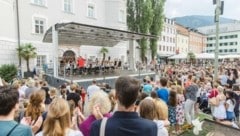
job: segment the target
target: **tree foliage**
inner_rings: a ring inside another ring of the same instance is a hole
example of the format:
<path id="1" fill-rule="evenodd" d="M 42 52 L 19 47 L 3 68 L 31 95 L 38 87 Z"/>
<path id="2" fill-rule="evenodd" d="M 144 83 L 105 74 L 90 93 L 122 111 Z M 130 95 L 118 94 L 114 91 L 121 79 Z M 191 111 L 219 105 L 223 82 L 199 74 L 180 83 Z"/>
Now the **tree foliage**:
<path id="1" fill-rule="evenodd" d="M 131 31 L 137 32 L 139 33 L 148 34 L 153 20 L 153 13 L 152 4 L 151 0 L 128 0 L 127 3 L 127 10 L 128 14 L 127 17 L 127 21 L 128 29 Z M 148 45 L 147 39 L 144 38 L 136 42 L 138 42 L 140 46 L 140 52 L 142 61 L 144 62 L 145 60 L 147 49 L 147 43 Z"/>
<path id="2" fill-rule="evenodd" d="M 150 34 L 158 36 L 160 33 L 162 29 L 163 20 L 164 16 L 163 13 L 163 8 L 165 1 L 166 0 L 128 0 L 127 3 L 127 20 L 128 30 L 136 32 L 146 34 Z M 144 38 L 136 42 L 138 42 L 140 46 L 140 56 L 143 62 L 145 61 L 146 54 L 148 47 L 148 43 L 147 39 Z M 151 44 L 150 48 L 152 53 L 152 57 L 153 59 L 156 54 L 157 50 L 157 39 L 155 40 L 150 40 Z"/>
<path id="3" fill-rule="evenodd" d="M 26 60 L 27 70 L 27 72 L 30 72 L 29 61 L 31 58 L 35 58 L 37 56 L 36 49 L 31 43 L 27 43 L 25 44 L 24 44 L 17 48 L 18 56 L 21 57 Z"/>
<path id="4" fill-rule="evenodd" d="M 17 67 L 13 64 L 4 64 L 6 65 L 2 65 L 0 68 L 0 77 L 6 81 L 9 82 L 17 76 Z"/>
<path id="5" fill-rule="evenodd" d="M 154 13 L 153 20 L 152 24 L 150 28 L 150 34 L 153 35 L 159 36 L 161 33 L 163 26 L 164 20 L 164 16 L 163 11 L 164 13 L 164 8 L 165 0 L 152 0 L 152 6 Z M 157 47 L 158 39 L 150 39 L 150 43 L 151 55 L 153 61 L 157 53 Z"/>

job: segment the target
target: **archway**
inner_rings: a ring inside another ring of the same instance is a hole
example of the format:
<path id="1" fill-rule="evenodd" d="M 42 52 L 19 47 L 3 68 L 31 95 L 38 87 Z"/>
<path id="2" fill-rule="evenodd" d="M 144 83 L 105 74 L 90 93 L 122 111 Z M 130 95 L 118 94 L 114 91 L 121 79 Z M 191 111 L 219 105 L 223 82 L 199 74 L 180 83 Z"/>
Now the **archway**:
<path id="1" fill-rule="evenodd" d="M 76 54 L 71 50 L 68 50 L 64 52 L 63 55 L 63 60 L 65 63 L 71 61 L 75 61 Z"/>

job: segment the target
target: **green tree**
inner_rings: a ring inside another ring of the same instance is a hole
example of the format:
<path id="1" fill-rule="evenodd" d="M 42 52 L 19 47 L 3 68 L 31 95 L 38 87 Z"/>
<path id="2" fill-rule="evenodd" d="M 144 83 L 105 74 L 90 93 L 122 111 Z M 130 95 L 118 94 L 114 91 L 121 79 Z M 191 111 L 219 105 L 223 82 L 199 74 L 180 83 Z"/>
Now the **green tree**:
<path id="1" fill-rule="evenodd" d="M 130 31 L 139 32 L 137 33 L 149 34 L 149 30 L 152 24 L 153 18 L 153 13 L 152 4 L 151 0 L 128 0 L 127 3 L 127 13 L 128 11 L 127 18 L 127 22 L 128 28 Z M 147 49 L 148 42 L 146 38 L 144 38 L 142 39 L 137 41 L 140 46 L 140 53 L 142 61 L 143 62 L 145 62 L 145 60 Z"/>
<path id="2" fill-rule="evenodd" d="M 24 59 L 25 59 L 27 67 L 27 72 L 30 72 L 29 61 L 31 58 L 35 58 L 37 56 L 36 49 L 31 43 L 27 43 L 23 45 L 21 45 L 18 49 L 17 47 L 18 56 Z"/>
<path id="3" fill-rule="evenodd" d="M 165 0 L 150 0 L 152 1 L 153 15 L 154 13 L 153 17 L 153 21 L 150 29 L 150 34 L 153 35 L 159 36 L 162 30 L 164 21 L 164 8 Z M 157 53 L 157 45 L 158 39 L 150 39 L 150 44 L 151 56 L 152 60 L 154 60 Z"/>
<path id="4" fill-rule="evenodd" d="M 196 55 L 192 52 L 189 52 L 187 56 L 188 61 L 189 60 L 191 64 L 195 63 L 196 59 Z"/>
<path id="5" fill-rule="evenodd" d="M 14 79 L 17 75 L 17 67 L 13 64 L 4 64 L 6 65 L 2 65 L 0 68 L 0 77 L 4 79 L 5 81 L 9 82 Z"/>
<path id="6" fill-rule="evenodd" d="M 106 57 L 106 54 L 109 52 L 107 48 L 103 47 L 102 47 L 100 51 L 100 55 L 101 53 L 103 55 L 103 59 L 102 60 L 101 65 L 103 65 Z"/>

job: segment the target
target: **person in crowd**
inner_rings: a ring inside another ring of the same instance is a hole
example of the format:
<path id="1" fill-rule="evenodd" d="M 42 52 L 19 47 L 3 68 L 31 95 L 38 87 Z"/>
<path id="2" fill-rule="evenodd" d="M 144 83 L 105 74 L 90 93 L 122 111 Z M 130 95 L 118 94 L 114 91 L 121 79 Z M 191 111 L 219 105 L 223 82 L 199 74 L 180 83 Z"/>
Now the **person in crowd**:
<path id="1" fill-rule="evenodd" d="M 177 89 L 177 99 L 176 114 L 176 123 L 177 133 L 181 133 L 182 131 L 182 125 L 183 125 L 185 121 L 184 110 L 184 106 L 185 98 L 183 94 L 183 90 L 181 86 L 179 84 L 176 89 Z"/>
<path id="2" fill-rule="evenodd" d="M 43 85 L 42 85 L 41 89 L 45 91 L 46 96 L 45 97 L 45 103 L 44 101 L 45 105 L 49 105 L 51 102 L 50 96 L 49 93 L 49 89 L 48 85 L 46 81 L 43 81 Z"/>
<path id="3" fill-rule="evenodd" d="M 212 114 L 215 120 L 219 122 L 225 120 L 227 116 L 226 115 L 226 111 L 225 106 L 226 96 L 224 94 L 224 88 L 220 86 L 217 87 L 219 88 L 217 88 L 219 92 L 219 93 L 216 98 L 218 100 L 216 100 L 217 102 L 214 108 L 213 114 Z"/>
<path id="4" fill-rule="evenodd" d="M 185 88 L 189 87 L 192 83 L 192 78 L 193 78 L 192 74 L 189 74 L 187 80 L 184 85 Z"/>
<path id="5" fill-rule="evenodd" d="M 193 78 L 193 81 L 190 86 L 186 88 L 186 92 L 185 95 L 186 101 L 184 107 L 184 111 L 187 122 L 187 128 L 193 127 L 190 125 L 193 123 L 191 123 L 194 118 L 195 118 L 194 113 L 195 115 L 194 106 L 197 100 L 197 97 L 198 85 L 196 84 L 197 80 L 196 78 Z"/>
<path id="6" fill-rule="evenodd" d="M 165 129 L 165 124 L 164 120 L 156 120 L 157 118 L 157 111 L 154 101 L 149 97 L 141 101 L 139 108 L 139 113 L 142 118 L 148 119 L 153 121 L 157 124 L 158 128 L 158 136 L 168 136 L 168 132 L 166 128 Z"/>
<path id="7" fill-rule="evenodd" d="M 81 96 L 77 93 L 76 92 L 78 86 L 75 84 L 71 84 L 70 87 L 71 91 L 67 96 L 67 101 L 72 100 L 75 102 L 75 105 L 77 107 L 82 105 L 79 105 L 80 97 Z"/>
<path id="8" fill-rule="evenodd" d="M 33 136 L 33 134 L 31 128 L 28 126 L 20 124 L 15 121 L 14 120 L 15 113 L 18 111 L 19 105 L 18 101 L 19 97 L 19 93 L 16 90 L 9 87 L 0 87 L 0 126 L 1 130 L 0 132 L 0 136 Z"/>
<path id="9" fill-rule="evenodd" d="M 139 117 L 137 112 L 134 112 L 135 107 L 135 103 L 137 99 L 141 86 L 138 80 L 128 76 L 122 76 L 117 79 L 115 83 L 116 94 L 117 106 L 117 111 L 107 120 L 98 120 L 93 123 L 91 127 L 90 135 L 93 136 L 99 136 L 99 134 L 105 132 L 105 136 L 123 136 L 127 135 L 136 136 L 145 136 L 146 134 L 149 136 L 157 136 L 157 127 L 156 123 L 146 119 L 141 119 L 143 118 Z M 101 121 L 106 121 L 106 123 L 105 128 L 100 129 L 101 123 L 105 123 Z"/>
<path id="10" fill-rule="evenodd" d="M 44 131 L 42 131 L 35 136 L 83 136 L 83 135 L 79 130 L 75 130 L 71 129 L 71 124 L 70 109 L 68 104 L 67 101 L 61 98 L 55 98 L 49 106 L 49 111 L 48 109 L 47 117 L 44 123 L 43 130 Z"/>
<path id="11" fill-rule="evenodd" d="M 88 109 L 90 113 L 90 114 L 83 122 L 79 122 L 79 128 L 85 136 L 89 136 L 90 134 L 90 130 L 92 123 L 96 120 L 103 119 L 101 118 L 105 117 L 109 118 L 111 116 L 109 112 L 110 112 L 111 108 L 111 103 L 108 97 L 108 96 L 109 95 L 102 91 L 98 91 L 93 94 L 88 104 Z"/>
<path id="12" fill-rule="evenodd" d="M 148 79 L 144 79 L 146 80 L 146 84 L 143 85 L 143 92 L 147 94 L 149 97 L 150 95 L 150 94 L 153 88 L 151 84 L 151 81 Z"/>
<path id="13" fill-rule="evenodd" d="M 53 89 L 52 87 L 49 91 L 49 95 L 51 100 L 51 103 L 53 99 L 57 97 L 58 93 L 57 95 L 57 89 L 53 87 Z"/>
<path id="14" fill-rule="evenodd" d="M 116 104 L 115 95 L 115 90 L 113 90 L 109 92 L 108 96 L 111 102 L 111 108 L 110 113 L 116 112 L 115 111 Z"/>
<path id="15" fill-rule="evenodd" d="M 228 69 L 228 78 L 227 83 L 230 89 L 231 87 L 232 89 L 233 84 L 237 83 L 236 82 L 236 78 L 238 78 L 238 76 L 234 69 L 230 69 L 229 71 Z"/>
<path id="16" fill-rule="evenodd" d="M 33 133 L 35 134 L 40 131 L 41 131 L 43 122 L 44 120 L 43 114 L 45 110 L 44 99 L 45 101 L 45 92 L 41 90 L 33 92 L 30 96 L 29 103 L 29 104 L 26 109 L 25 114 L 26 115 L 22 118 L 21 123 L 27 125 L 31 126 Z"/>
<path id="17" fill-rule="evenodd" d="M 33 92 L 38 90 L 35 86 L 35 81 L 33 79 L 29 79 L 27 82 L 27 86 L 29 87 L 25 90 L 25 95 L 27 99 L 28 99 L 31 94 L 32 92 L 33 94 Z"/>
<path id="18" fill-rule="evenodd" d="M 22 79 L 21 82 L 20 93 L 21 91 L 23 95 L 24 93 L 24 97 L 22 98 L 25 98 L 25 92 L 27 88 L 28 88 L 26 84 L 26 80 L 24 79 Z"/>
<path id="19" fill-rule="evenodd" d="M 177 129 L 176 124 L 177 123 L 176 116 L 177 116 L 176 114 L 177 98 L 177 94 L 175 89 L 173 90 L 171 90 L 169 94 L 168 109 L 168 113 L 169 117 L 168 117 L 170 124 L 172 128 L 170 129 L 173 129 L 174 127 L 175 131 L 173 131 L 173 133 L 177 133 Z"/>
<path id="20" fill-rule="evenodd" d="M 234 98 L 233 99 L 234 95 L 233 97 L 234 93 L 231 91 L 227 91 L 226 93 L 226 97 L 227 99 L 225 104 L 226 108 L 226 109 L 227 118 L 226 119 L 230 121 L 233 121 L 234 118 L 235 120 L 234 109 L 236 102 Z"/>
<path id="21" fill-rule="evenodd" d="M 161 78 L 160 81 L 161 88 L 157 90 L 158 97 L 167 103 L 168 103 L 169 91 L 167 87 L 168 80 L 165 78 Z"/>
<path id="22" fill-rule="evenodd" d="M 97 83 L 95 79 L 93 79 L 92 84 L 93 85 L 91 85 L 87 88 L 87 92 L 88 100 L 90 100 L 92 95 L 93 95 L 95 92 L 100 91 L 100 87 L 97 86 Z"/>
<path id="23" fill-rule="evenodd" d="M 233 90 L 232 88 L 233 92 L 233 96 L 236 102 L 234 109 L 235 116 L 237 121 L 239 122 L 239 118 L 240 106 L 240 91 L 239 84 L 235 84 L 234 86 L 233 84 Z"/>

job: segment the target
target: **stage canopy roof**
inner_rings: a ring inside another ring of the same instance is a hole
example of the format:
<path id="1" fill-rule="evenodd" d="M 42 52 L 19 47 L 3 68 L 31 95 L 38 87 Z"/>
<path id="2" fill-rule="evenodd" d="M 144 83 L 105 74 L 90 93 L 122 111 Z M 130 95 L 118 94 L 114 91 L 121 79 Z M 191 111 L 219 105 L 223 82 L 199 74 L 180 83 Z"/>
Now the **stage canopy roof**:
<path id="1" fill-rule="evenodd" d="M 103 46 L 107 46 L 111 47 L 117 44 L 122 41 L 136 40 L 144 38 L 148 39 L 152 39 L 152 38 L 156 39 L 159 37 L 152 35 L 140 34 L 138 33 L 121 30 L 103 27 L 83 24 L 72 22 L 68 23 L 55 24 L 55 30 L 58 31 L 58 43 L 61 44 L 85 45 Z M 43 39 L 43 43 L 44 42 L 52 43 L 52 27 L 50 27 L 46 32 Z"/>

